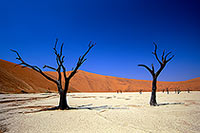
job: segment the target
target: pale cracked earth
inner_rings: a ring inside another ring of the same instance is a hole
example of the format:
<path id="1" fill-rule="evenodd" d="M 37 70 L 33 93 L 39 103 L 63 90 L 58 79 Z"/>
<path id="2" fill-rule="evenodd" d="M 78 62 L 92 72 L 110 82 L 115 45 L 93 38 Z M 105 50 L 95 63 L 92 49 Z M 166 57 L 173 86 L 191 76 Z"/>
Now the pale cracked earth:
<path id="1" fill-rule="evenodd" d="M 161 132 L 177 133 L 182 132 L 187 133 L 191 132 L 198 133 L 200 132 L 200 92 L 181 92 L 179 95 L 172 92 L 168 94 L 160 92 L 157 93 L 157 101 L 160 106 L 155 107 L 149 106 L 150 91 L 141 94 L 137 93 L 124 93 L 120 94 L 114 93 L 72 93 L 68 94 L 68 100 L 71 107 L 78 108 L 71 110 L 51 110 L 47 111 L 46 108 L 50 108 L 56 106 L 58 103 L 58 94 L 53 93 L 31 94 L 0 94 L 0 132 L 19 133 L 37 133 L 41 132 L 45 133 L 56 132 L 60 133 L 73 132 L 93 133 L 96 132 L 102 133 L 106 132 L 113 133 L 119 132 L 120 133 L 128 133 L 153 132 L 163 133 Z"/>

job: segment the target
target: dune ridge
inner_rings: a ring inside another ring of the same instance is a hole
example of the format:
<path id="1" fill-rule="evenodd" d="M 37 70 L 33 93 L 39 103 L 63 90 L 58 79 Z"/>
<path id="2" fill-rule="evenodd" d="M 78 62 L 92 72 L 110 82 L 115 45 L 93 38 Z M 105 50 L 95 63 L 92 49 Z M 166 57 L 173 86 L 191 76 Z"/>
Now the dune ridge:
<path id="1" fill-rule="evenodd" d="M 10 62 L 0 59 L 0 93 L 36 93 L 53 92 L 57 92 L 57 89 L 55 84 L 50 81 L 49 81 L 42 76 L 38 73 L 28 68 L 22 68 L 22 67 Z M 145 91 L 151 91 L 151 81 L 143 80 L 130 79 L 107 76 L 91 73 L 80 70 L 79 70 L 77 74 L 71 79 L 70 85 L 69 92 L 115 92 L 118 90 L 120 90 L 124 92 L 136 92 L 140 90 Z M 197 78 L 185 81 L 175 82 L 170 82 L 158 81 L 158 91 L 162 91 L 164 89 L 169 88 L 170 91 L 174 91 L 175 89 L 179 89 L 183 91 L 187 90 L 188 88 L 193 91 L 200 91 L 200 77 Z M 51 76 L 55 78 L 56 78 L 57 74 L 56 72 L 44 72 Z M 66 73 L 69 74 L 69 72 Z"/>

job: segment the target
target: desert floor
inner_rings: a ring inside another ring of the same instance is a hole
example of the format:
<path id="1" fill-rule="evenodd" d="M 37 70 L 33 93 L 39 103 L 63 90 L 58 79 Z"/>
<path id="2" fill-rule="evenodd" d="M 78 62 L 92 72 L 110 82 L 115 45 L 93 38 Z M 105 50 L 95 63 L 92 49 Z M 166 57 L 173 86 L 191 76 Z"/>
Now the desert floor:
<path id="1" fill-rule="evenodd" d="M 179 95 L 172 92 L 168 94 L 160 92 L 157 93 L 157 101 L 160 106 L 153 107 L 149 106 L 150 92 L 145 92 L 141 94 L 137 93 L 124 93 L 120 94 L 114 93 L 72 93 L 68 94 L 68 100 L 71 107 L 78 108 L 73 110 L 63 110 L 65 111 L 58 110 L 46 111 L 42 109 L 53 107 L 57 105 L 59 98 L 57 94 L 53 93 L 31 94 L 0 94 L 0 132 L 26 133 L 51 132 L 85 132 L 89 133 L 100 132 L 131 132 L 129 133 L 138 132 L 167 132 L 171 133 L 176 132 L 200 132 L 200 92 L 181 92 Z"/>

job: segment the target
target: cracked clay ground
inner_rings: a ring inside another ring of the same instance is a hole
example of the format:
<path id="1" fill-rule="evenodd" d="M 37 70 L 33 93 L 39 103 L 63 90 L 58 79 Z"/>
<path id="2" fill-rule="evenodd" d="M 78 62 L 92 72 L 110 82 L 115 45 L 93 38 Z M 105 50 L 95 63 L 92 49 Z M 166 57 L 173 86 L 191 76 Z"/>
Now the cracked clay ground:
<path id="1" fill-rule="evenodd" d="M 167 132 L 171 133 L 184 132 L 200 132 L 200 92 L 190 92 L 192 93 L 182 92 L 179 95 L 172 92 L 168 94 L 160 92 L 157 93 L 157 101 L 160 106 L 154 107 L 149 106 L 148 102 L 150 97 L 149 91 L 141 94 L 137 93 L 124 93 L 120 94 L 114 93 L 72 93 L 68 94 L 68 100 L 71 107 L 78 108 L 71 110 L 63 110 L 65 111 L 57 110 L 48 111 L 44 109 L 55 107 L 58 103 L 58 95 L 54 93 L 30 94 L 0 94 L 0 132 L 22 133 L 55 132 L 63 133 L 68 132 L 85 132 L 89 133 L 100 132 L 98 133 L 107 132 L 111 132 L 115 133 L 118 132 L 122 133 L 127 132 L 133 133 L 134 132 L 140 133 L 141 132 Z"/>

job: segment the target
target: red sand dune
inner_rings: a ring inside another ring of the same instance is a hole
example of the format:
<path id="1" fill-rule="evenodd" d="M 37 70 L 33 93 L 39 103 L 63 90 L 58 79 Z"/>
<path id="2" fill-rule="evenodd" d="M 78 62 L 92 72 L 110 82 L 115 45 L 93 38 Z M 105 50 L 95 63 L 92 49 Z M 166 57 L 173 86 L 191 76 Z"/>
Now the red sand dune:
<path id="1" fill-rule="evenodd" d="M 16 64 L 6 61 L 0 59 L 0 93 L 22 93 L 29 92 L 27 93 L 49 92 L 57 92 L 57 89 L 55 84 L 50 81 L 49 81 L 42 76 L 38 73 L 28 68 L 23 68 L 20 66 L 16 66 Z M 79 70 L 77 74 L 71 79 L 69 92 L 116 92 L 117 90 L 121 90 L 124 92 L 133 92 L 138 91 L 142 88 L 142 91 L 151 91 L 151 81 L 143 80 L 130 79 L 120 78 L 109 76 L 105 76 L 97 74 L 87 72 Z M 170 91 L 177 89 L 183 90 L 187 90 L 189 88 L 194 91 L 199 91 L 200 89 L 200 77 L 194 79 L 185 81 L 177 82 L 158 82 L 158 91 L 161 91 L 163 89 L 169 88 Z M 56 72 L 45 72 L 49 75 L 55 78 L 56 78 L 57 74 Z"/>

